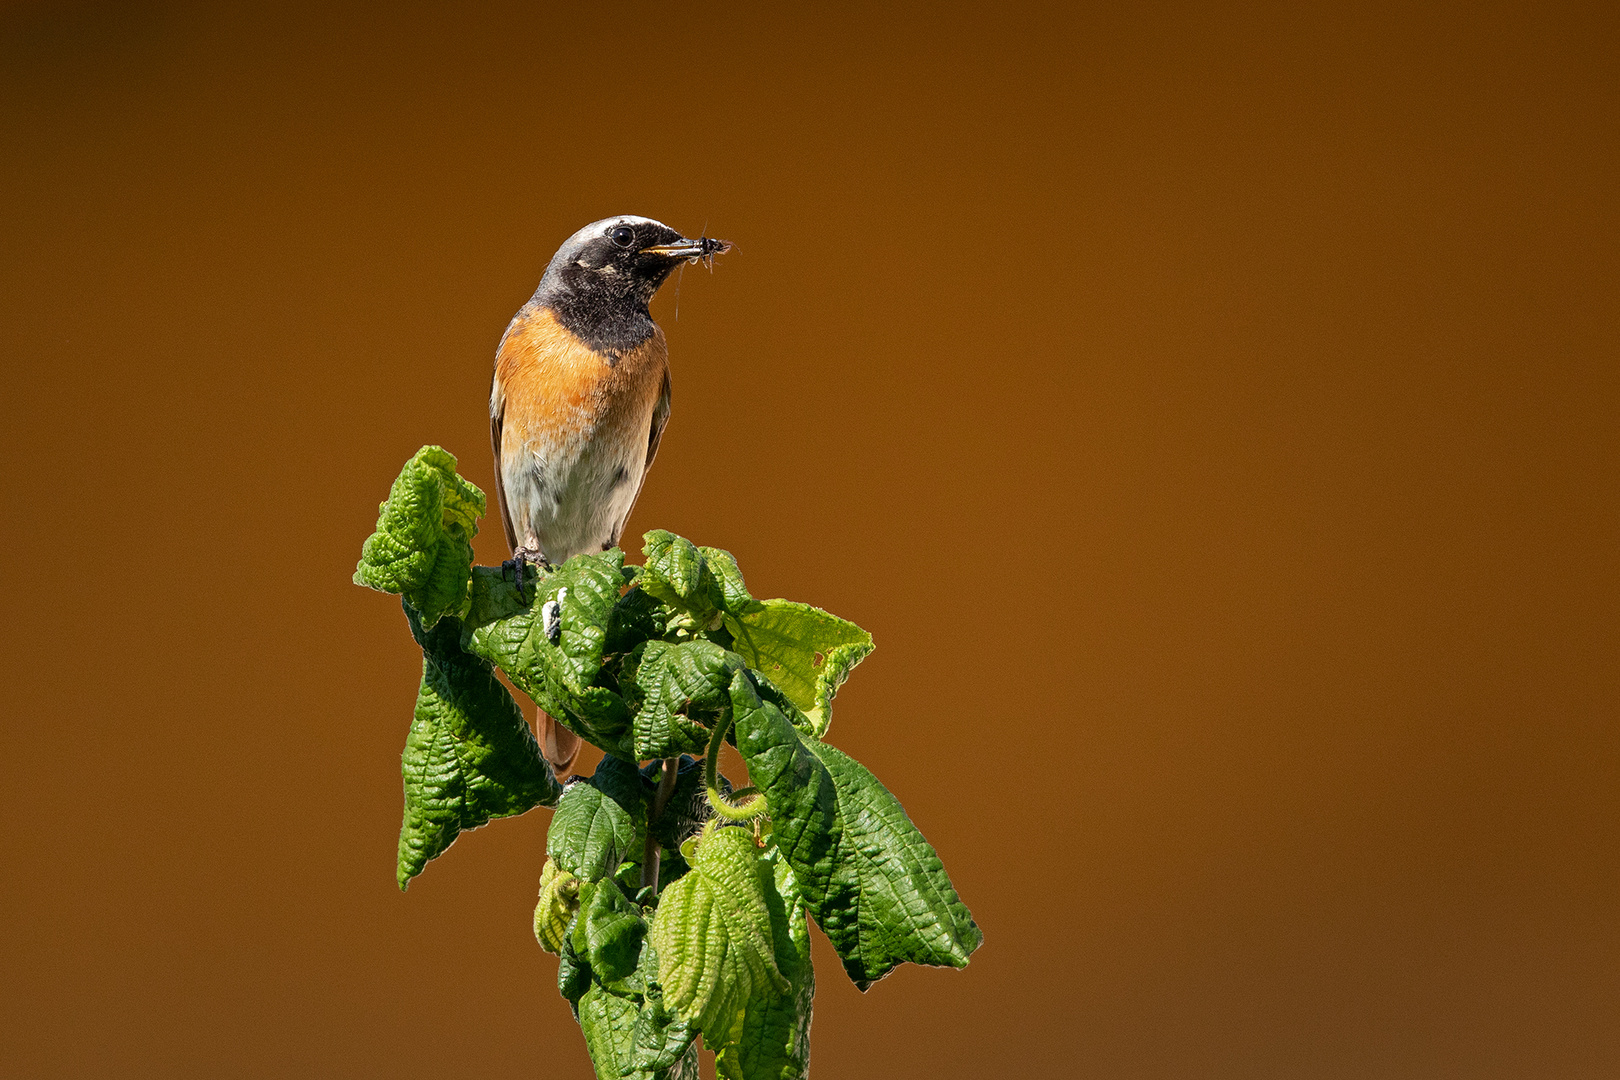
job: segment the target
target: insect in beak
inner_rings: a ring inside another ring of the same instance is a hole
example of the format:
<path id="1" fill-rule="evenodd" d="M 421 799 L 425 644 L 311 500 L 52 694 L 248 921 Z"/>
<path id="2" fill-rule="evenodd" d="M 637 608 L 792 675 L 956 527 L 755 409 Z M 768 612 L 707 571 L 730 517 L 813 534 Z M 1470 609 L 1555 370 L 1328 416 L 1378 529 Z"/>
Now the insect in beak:
<path id="1" fill-rule="evenodd" d="M 690 262 L 704 261 L 712 267 L 712 256 L 725 253 L 732 248 L 731 242 L 714 238 L 701 237 L 697 240 L 682 240 L 674 243 L 649 247 L 642 250 L 643 254 L 658 255 L 674 259 L 684 259 Z"/>

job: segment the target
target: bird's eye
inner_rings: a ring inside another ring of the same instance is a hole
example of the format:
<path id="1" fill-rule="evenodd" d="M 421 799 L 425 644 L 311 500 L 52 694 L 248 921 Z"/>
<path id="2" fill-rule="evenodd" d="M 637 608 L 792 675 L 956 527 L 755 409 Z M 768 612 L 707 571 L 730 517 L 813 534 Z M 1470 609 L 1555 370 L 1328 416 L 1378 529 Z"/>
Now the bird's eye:
<path id="1" fill-rule="evenodd" d="M 610 230 L 608 235 L 613 244 L 621 248 L 629 248 L 634 241 L 634 232 L 630 227 L 621 225 Z"/>

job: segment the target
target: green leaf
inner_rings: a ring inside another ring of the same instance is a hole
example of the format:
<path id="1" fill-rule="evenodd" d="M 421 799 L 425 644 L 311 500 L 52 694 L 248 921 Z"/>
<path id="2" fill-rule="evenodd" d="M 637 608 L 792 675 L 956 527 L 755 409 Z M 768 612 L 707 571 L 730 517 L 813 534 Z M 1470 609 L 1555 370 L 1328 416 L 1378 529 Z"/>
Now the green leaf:
<path id="1" fill-rule="evenodd" d="M 766 897 L 771 916 L 775 953 L 779 968 L 790 984 L 789 992 L 749 1008 L 736 1042 L 716 1049 L 717 1074 L 729 1080 L 800 1080 L 807 1075 L 809 1059 L 809 1034 L 815 985 L 804 902 L 789 864 L 773 844 L 761 859 L 774 872 Z"/>
<path id="2" fill-rule="evenodd" d="M 485 661 L 461 650 L 462 625 L 453 617 L 443 618 L 429 631 L 407 600 L 403 606 L 413 634 L 424 652 L 422 681 L 402 760 L 405 806 L 399 843 L 397 878 L 402 889 L 465 830 L 482 826 L 493 818 L 523 813 L 537 805 L 555 805 L 561 790 L 516 703 Z"/>
<path id="3" fill-rule="evenodd" d="M 694 1042 L 698 1030 L 689 1023 L 680 1020 L 664 1006 L 661 995 L 649 993 L 645 998 L 636 1022 L 632 1039 L 634 1068 L 653 1072 L 670 1068 L 690 1053 L 695 1060 Z"/>
<path id="4" fill-rule="evenodd" d="M 588 965 L 574 953 L 570 947 L 564 947 L 559 954 L 558 985 L 560 995 L 572 1005 L 576 1006 L 582 996 L 591 986 L 591 971 Z"/>
<path id="5" fill-rule="evenodd" d="M 573 874 L 561 868 L 549 858 L 543 867 L 539 885 L 539 893 L 533 920 L 536 939 L 543 949 L 558 955 L 564 954 L 568 928 L 579 906 L 580 880 Z"/>
<path id="6" fill-rule="evenodd" d="M 820 739 L 830 726 L 831 700 L 854 666 L 874 650 L 871 635 L 853 623 L 809 605 L 778 599 L 761 601 L 742 615 L 724 617 L 724 624 L 733 637 L 733 647 L 750 666 L 770 679 L 805 715 L 812 725 L 809 733 Z"/>
<path id="7" fill-rule="evenodd" d="M 605 985 L 617 983 L 636 971 L 647 926 L 636 907 L 626 898 L 610 877 L 581 887 L 579 914 L 572 933 L 572 944 L 576 954 L 586 959 L 597 979 Z"/>
<path id="8" fill-rule="evenodd" d="M 669 612 L 662 602 L 638 587 L 632 587 L 617 603 L 610 614 L 607 625 L 607 636 L 604 646 L 604 662 L 609 654 L 622 654 L 628 652 L 643 641 L 665 635 Z M 627 576 L 638 568 L 626 566 L 624 570 Z"/>
<path id="9" fill-rule="evenodd" d="M 854 624 L 810 605 L 784 600 L 754 600 L 747 590 L 734 558 L 723 550 L 699 546 L 666 531 L 656 530 L 645 534 L 645 564 L 638 579 L 639 589 L 689 617 L 692 632 L 726 631 L 718 640 L 728 642 L 749 665 L 766 676 L 802 713 L 809 732 L 819 738 L 829 729 L 831 700 L 852 669 L 873 650 L 872 636 Z"/>
<path id="10" fill-rule="evenodd" d="M 787 991 L 788 983 L 777 968 L 770 911 L 766 897 L 769 872 L 760 859 L 749 828 L 720 828 L 699 841 L 689 872 L 665 890 L 653 921 L 649 939 L 657 953 L 665 1006 L 701 1031 L 708 1046 L 735 1042 L 750 1003 L 762 1004 L 769 996 Z"/>
<path id="11" fill-rule="evenodd" d="M 610 622 L 625 582 L 622 551 L 614 549 L 603 553 L 578 555 L 528 585 L 524 602 L 518 598 L 515 582 L 507 580 L 500 569 L 479 567 L 472 574 L 467 615 L 467 648 L 501 667 L 513 683 L 553 717 L 595 745 L 626 758 L 633 757 L 629 710 L 616 692 L 594 684 L 602 670 Z M 554 601 L 558 604 L 558 640 L 554 643 L 546 634 L 545 605 Z"/>
<path id="12" fill-rule="evenodd" d="M 594 984 L 578 1001 L 578 1018 L 598 1080 L 614 1080 L 635 1075 L 633 1064 L 633 1035 L 640 1008 L 634 1001 L 615 995 Z"/>
<path id="13" fill-rule="evenodd" d="M 674 757 L 686 752 L 704 753 L 712 725 L 730 712 L 729 685 L 734 674 L 745 666 L 740 656 L 702 639 L 676 644 L 656 640 L 645 642 L 626 658 L 621 674 L 621 688 L 634 712 L 635 754 L 638 759 Z"/>
<path id="14" fill-rule="evenodd" d="M 643 590 L 673 607 L 688 611 L 697 606 L 714 610 L 707 590 L 702 588 L 703 568 L 702 557 L 694 544 L 665 530 L 655 530 L 644 534 L 644 566 L 637 583 Z"/>
<path id="15" fill-rule="evenodd" d="M 708 571 L 712 575 L 719 592 L 719 599 L 716 605 L 721 611 L 733 614 L 741 614 L 751 609 L 756 602 L 746 588 L 740 569 L 733 555 L 729 552 L 718 548 L 703 546 L 698 548 Z"/>
<path id="16" fill-rule="evenodd" d="M 438 446 L 425 446 L 407 462 L 393 484 L 388 499 L 380 505 L 376 530 L 366 541 L 354 577 L 356 583 L 385 592 L 402 594 L 421 614 L 424 625 L 431 626 L 445 613 L 459 612 L 465 601 L 473 555 L 470 540 L 478 531 L 477 520 L 485 512 L 486 500 L 482 491 L 456 474 L 456 458 Z"/>
<path id="17" fill-rule="evenodd" d="M 862 991 L 903 962 L 963 968 L 983 937 L 954 889 L 938 857 L 895 799 L 869 771 L 835 748 L 801 734 L 778 707 L 762 699 L 752 681 L 743 673 L 732 682 L 738 748 L 756 785 L 765 792 L 773 823 L 773 837 L 797 875 L 810 912 L 829 938 L 853 981 Z"/>
<path id="18" fill-rule="evenodd" d="M 634 1002 L 615 995 L 594 984 L 578 1001 L 578 1018 L 597 1077 L 601 1080 L 617 1080 L 632 1070 L 634 1028 L 640 1009 Z"/>
<path id="19" fill-rule="evenodd" d="M 645 1005 L 630 997 L 617 994 L 595 983 L 579 998 L 577 1014 L 598 1080 L 698 1080 L 698 1061 L 695 1034 L 689 1026 L 681 1025 L 663 1010 L 656 997 L 649 997 Z"/>
<path id="20" fill-rule="evenodd" d="M 610 756 L 603 758 L 590 780 L 570 783 L 564 791 L 547 832 L 547 855 L 563 869 L 585 881 L 596 881 L 611 875 L 627 857 L 639 858 L 642 845 L 641 823 L 645 822 L 647 790 L 640 773 L 635 767 Z"/>
<path id="21" fill-rule="evenodd" d="M 717 625 L 716 616 L 722 614 L 743 614 L 756 603 L 748 593 L 735 560 L 728 552 L 714 548 L 700 548 L 685 539 L 663 530 L 655 530 L 644 535 L 644 564 L 637 583 L 647 593 L 689 616 L 702 628 Z"/>
<path id="22" fill-rule="evenodd" d="M 622 551 L 615 548 L 602 553 L 577 555 L 526 584 L 524 600 L 518 599 L 515 581 L 508 581 L 500 568 L 479 568 L 468 616 L 475 651 L 497 663 L 513 677 L 535 680 L 551 677 L 576 694 L 592 685 L 600 670 L 610 614 L 619 601 L 625 582 Z M 555 643 L 545 635 L 543 607 L 554 600 L 559 606 L 559 636 Z"/>

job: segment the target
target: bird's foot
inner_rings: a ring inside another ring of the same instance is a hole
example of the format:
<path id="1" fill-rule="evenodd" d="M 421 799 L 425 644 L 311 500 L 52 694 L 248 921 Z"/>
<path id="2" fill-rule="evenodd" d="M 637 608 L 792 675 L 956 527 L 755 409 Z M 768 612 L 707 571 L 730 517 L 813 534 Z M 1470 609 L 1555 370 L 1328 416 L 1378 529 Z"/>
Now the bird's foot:
<path id="1" fill-rule="evenodd" d="M 503 579 L 507 579 L 510 575 L 514 577 L 520 603 L 527 603 L 524 592 L 524 571 L 526 565 L 532 564 L 542 569 L 549 569 L 551 565 L 543 553 L 537 548 L 522 546 L 513 551 L 513 557 L 502 564 Z"/>

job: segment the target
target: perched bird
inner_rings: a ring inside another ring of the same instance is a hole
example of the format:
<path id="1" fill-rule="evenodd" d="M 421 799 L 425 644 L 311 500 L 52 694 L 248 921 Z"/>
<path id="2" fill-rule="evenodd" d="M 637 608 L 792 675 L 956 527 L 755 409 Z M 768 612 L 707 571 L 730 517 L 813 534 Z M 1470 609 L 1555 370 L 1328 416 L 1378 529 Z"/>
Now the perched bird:
<path id="1" fill-rule="evenodd" d="M 707 238 L 692 240 L 656 220 L 621 215 L 588 225 L 569 238 L 552 258 L 533 297 L 513 316 L 497 351 L 490 403 L 497 499 L 521 593 L 526 562 L 554 566 L 579 553 L 606 550 L 616 545 L 656 453 L 669 414 L 671 385 L 664 334 L 649 315 L 648 303 L 676 266 L 726 252 L 729 242 Z M 581 740 L 540 709 L 535 729 L 542 748 L 561 779 L 569 774 Z"/>

